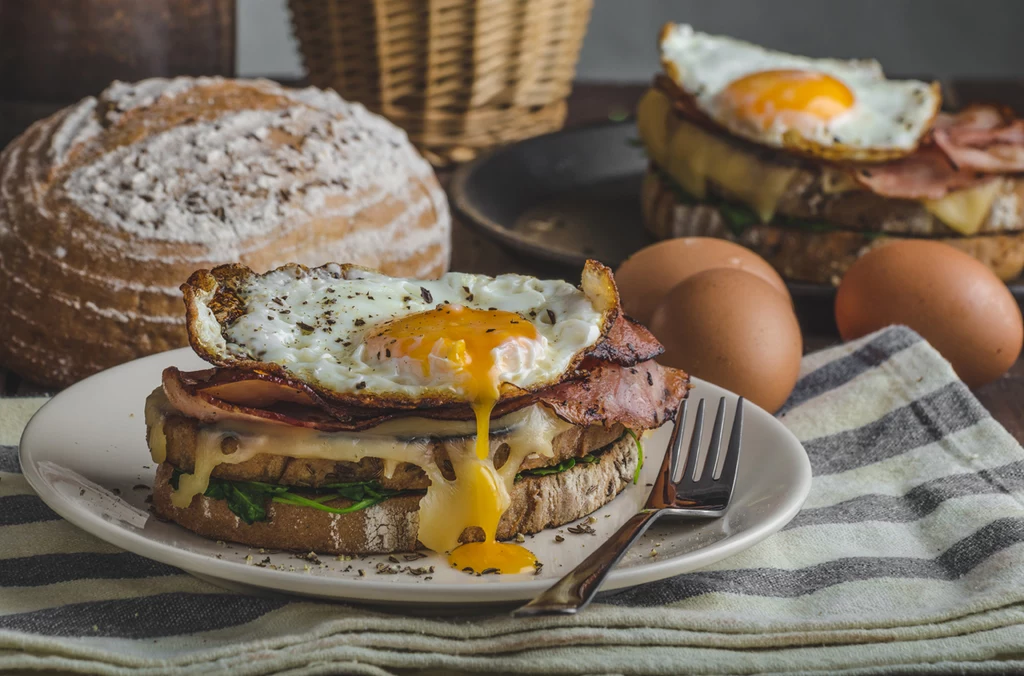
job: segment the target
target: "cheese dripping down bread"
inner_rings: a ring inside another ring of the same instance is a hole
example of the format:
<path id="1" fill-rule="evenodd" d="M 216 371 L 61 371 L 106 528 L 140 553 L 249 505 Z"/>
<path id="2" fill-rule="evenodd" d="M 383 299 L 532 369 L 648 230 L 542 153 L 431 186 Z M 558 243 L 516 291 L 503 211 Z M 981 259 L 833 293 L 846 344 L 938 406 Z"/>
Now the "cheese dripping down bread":
<path id="1" fill-rule="evenodd" d="M 663 70 L 638 106 L 636 123 L 651 164 L 643 189 L 643 215 L 648 230 L 658 237 L 715 236 L 739 242 L 767 258 L 785 278 L 835 284 L 858 256 L 892 238 L 924 237 L 941 240 L 975 256 L 1005 280 L 1019 276 L 1024 264 L 1024 121 L 994 106 L 973 106 L 956 114 L 938 113 L 940 98 L 935 84 L 887 80 L 876 62 L 811 59 L 773 52 L 740 41 L 702 34 L 685 25 L 667 24 L 660 36 Z"/>
<path id="2" fill-rule="evenodd" d="M 241 491 L 262 496 L 255 518 L 267 543 L 289 540 L 267 530 L 284 505 L 324 511 L 349 521 L 369 518 L 371 506 L 390 515 L 383 532 L 407 534 L 415 522 L 416 540 L 429 549 L 449 553 L 456 567 L 514 573 L 532 569 L 534 557 L 521 547 L 496 541 L 510 535 L 509 515 L 517 515 L 514 532 L 530 532 L 584 515 L 614 497 L 639 470 L 638 435 L 671 419 L 688 388 L 687 375 L 652 362 L 662 348 L 651 334 L 622 314 L 610 270 L 591 260 L 585 268 L 581 287 L 516 275 L 492 277 L 452 273 L 429 281 L 393 278 L 355 266 L 331 265 L 311 269 L 293 264 L 260 276 L 237 264 L 195 273 L 184 286 L 190 338 L 195 351 L 218 368 L 191 374 L 168 368 L 161 387 L 147 401 L 148 440 L 155 461 L 166 465 L 167 485 L 155 493 L 156 511 L 203 534 L 222 531 L 195 516 L 196 503 Z M 391 551 L 409 538 L 364 535 L 316 539 L 300 548 L 342 552 Z M 572 479 L 586 494 L 552 494 L 540 487 Z M 399 524 L 387 503 L 416 505 L 402 510 Z"/>

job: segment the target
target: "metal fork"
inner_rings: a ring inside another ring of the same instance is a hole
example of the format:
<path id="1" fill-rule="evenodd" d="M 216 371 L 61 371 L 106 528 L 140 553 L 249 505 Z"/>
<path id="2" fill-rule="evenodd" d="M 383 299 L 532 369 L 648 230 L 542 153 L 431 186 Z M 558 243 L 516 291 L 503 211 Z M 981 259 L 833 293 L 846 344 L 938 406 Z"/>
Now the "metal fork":
<path id="1" fill-rule="evenodd" d="M 574 569 L 551 587 L 528 603 L 512 612 L 515 617 L 576 614 L 590 603 L 609 572 L 636 540 L 662 515 L 700 519 L 715 519 L 724 514 L 732 496 L 740 452 L 743 417 L 743 397 L 738 399 L 731 433 L 721 472 L 715 478 L 714 471 L 719 462 L 726 407 L 724 396 L 719 402 L 704 466 L 697 472 L 703 430 L 705 399 L 699 400 L 684 470 L 680 478 L 676 479 L 687 412 L 687 399 L 682 402 L 676 416 L 676 422 L 660 473 L 643 509 L 627 521 L 618 531 Z"/>

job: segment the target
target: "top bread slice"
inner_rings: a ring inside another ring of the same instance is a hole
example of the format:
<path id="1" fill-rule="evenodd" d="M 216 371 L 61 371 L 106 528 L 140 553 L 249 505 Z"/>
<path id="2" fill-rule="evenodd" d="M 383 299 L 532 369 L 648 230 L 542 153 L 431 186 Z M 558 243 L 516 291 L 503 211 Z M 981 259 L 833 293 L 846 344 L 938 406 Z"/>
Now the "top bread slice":
<path id="1" fill-rule="evenodd" d="M 384 488 L 395 490 L 425 489 L 430 482 L 426 475 L 417 465 L 401 463 L 389 474 L 384 471 L 384 461 L 368 456 L 357 463 L 311 458 L 295 458 L 284 455 L 258 454 L 245 462 L 234 464 L 218 464 L 211 475 L 224 480 L 262 482 L 290 486 L 315 488 L 323 484 L 377 480 Z M 555 436 L 552 442 L 553 457 L 529 456 L 523 461 L 519 471 L 555 465 L 570 458 L 581 457 L 614 441 L 625 433 L 624 426 L 616 424 L 607 428 L 600 426 L 575 426 Z M 160 415 L 152 424 L 160 426 L 166 438 L 166 462 L 182 471 L 191 472 L 195 465 L 199 421 L 179 414 Z M 431 452 L 450 479 L 454 478 L 444 445 L 441 441 L 432 441 Z M 509 449 L 499 447 L 495 457 L 496 468 L 500 468 Z M 231 441 L 225 441 L 223 451 L 229 452 Z"/>

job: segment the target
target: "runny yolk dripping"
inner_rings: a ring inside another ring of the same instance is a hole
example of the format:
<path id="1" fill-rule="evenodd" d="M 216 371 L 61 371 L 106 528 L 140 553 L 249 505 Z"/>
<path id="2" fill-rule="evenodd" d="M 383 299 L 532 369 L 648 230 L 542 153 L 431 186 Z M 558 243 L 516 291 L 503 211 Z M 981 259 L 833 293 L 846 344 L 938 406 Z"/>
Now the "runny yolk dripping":
<path id="1" fill-rule="evenodd" d="M 431 379 L 431 366 L 451 372 L 456 389 L 471 403 L 476 421 L 475 457 L 450 457 L 459 487 L 461 507 L 466 510 L 469 523 L 481 527 L 485 537 L 484 541 L 464 544 L 451 551 L 449 561 L 456 569 L 470 568 L 477 573 L 492 569 L 508 574 L 532 571 L 537 560 L 532 553 L 519 545 L 496 542 L 496 530 L 501 517 L 510 504 L 490 457 L 489 431 L 491 414 L 500 396 L 501 360 L 508 350 L 515 351 L 539 338 L 534 325 L 515 313 L 497 310 L 482 310 L 453 305 L 447 305 L 436 309 L 411 315 L 388 322 L 371 340 L 393 358 L 410 360 L 421 367 L 423 379 Z"/>

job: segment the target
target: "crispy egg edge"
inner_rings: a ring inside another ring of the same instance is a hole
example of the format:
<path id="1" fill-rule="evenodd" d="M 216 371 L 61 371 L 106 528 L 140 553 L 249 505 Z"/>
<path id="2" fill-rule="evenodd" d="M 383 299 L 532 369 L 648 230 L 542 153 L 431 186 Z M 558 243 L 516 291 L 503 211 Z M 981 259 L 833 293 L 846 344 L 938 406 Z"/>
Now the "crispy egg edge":
<path id="1" fill-rule="evenodd" d="M 673 84 L 670 98 L 682 105 L 673 107 L 693 121 L 701 123 L 729 136 L 741 138 L 768 149 L 787 152 L 807 158 L 835 162 L 879 163 L 903 158 L 916 152 L 922 139 L 926 137 L 931 130 L 942 105 L 941 85 L 937 80 L 929 84 L 934 103 L 922 135 L 912 147 L 901 149 L 853 146 L 846 144 L 834 144 L 826 146 L 804 138 L 795 132 L 786 132 L 783 137 L 783 148 L 762 143 L 753 135 L 741 135 L 718 122 L 702 111 L 693 96 L 684 90 L 680 84 L 682 77 L 676 64 L 660 56 L 661 67 Z M 663 49 L 663 44 L 677 24 L 673 22 L 666 22 L 659 31 L 658 40 L 659 55 Z"/>
<path id="2" fill-rule="evenodd" d="M 451 392 L 438 389 L 426 389 L 420 397 L 395 393 L 341 392 L 312 381 L 299 377 L 278 364 L 234 357 L 227 353 L 223 332 L 226 325 L 245 312 L 245 305 L 238 293 L 243 284 L 251 284 L 252 280 L 277 272 L 290 272 L 300 278 L 321 270 L 339 279 L 348 279 L 349 272 L 354 270 L 381 273 L 358 265 L 329 263 L 313 269 L 293 262 L 260 275 L 244 265 L 235 263 L 195 271 L 181 287 L 186 308 L 186 326 L 190 345 L 199 357 L 216 366 L 259 371 L 273 375 L 314 394 L 327 402 L 364 408 L 416 409 L 465 404 L 464 400 Z M 599 338 L 592 344 L 574 353 L 567 368 L 555 378 L 545 380 L 525 389 L 506 383 L 501 384 L 501 401 L 517 398 L 583 376 L 576 369 L 589 353 L 603 341 L 621 313 L 620 300 L 611 269 L 595 260 L 588 260 L 582 273 L 580 289 L 601 317 Z M 218 330 L 215 335 L 209 322 L 211 318 Z M 341 272 L 336 273 L 326 268 L 335 268 Z"/>

